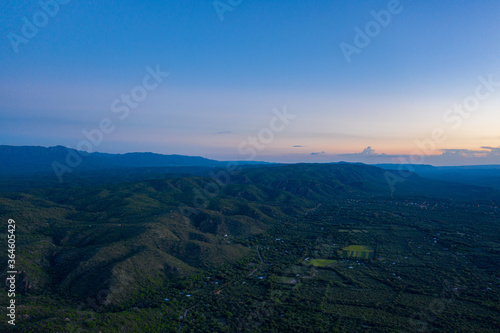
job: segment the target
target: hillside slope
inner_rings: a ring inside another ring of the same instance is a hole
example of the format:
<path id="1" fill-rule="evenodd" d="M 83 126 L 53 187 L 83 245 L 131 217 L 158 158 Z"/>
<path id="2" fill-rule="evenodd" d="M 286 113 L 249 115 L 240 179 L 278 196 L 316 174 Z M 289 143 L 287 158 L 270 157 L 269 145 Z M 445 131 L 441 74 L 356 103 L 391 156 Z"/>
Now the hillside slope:
<path id="1" fill-rule="evenodd" d="M 304 216 L 305 212 L 321 203 L 356 197 L 374 198 L 391 196 L 384 170 L 360 164 L 292 165 L 242 169 L 239 174 L 231 177 L 228 186 L 206 177 L 184 177 L 118 184 L 95 188 L 80 187 L 32 190 L 28 193 L 8 193 L 0 197 L 0 218 L 4 221 L 11 217 L 19 221 L 19 247 L 24 269 L 25 290 L 52 290 L 57 293 L 68 293 L 77 297 L 97 294 L 103 289 L 112 291 L 106 296 L 110 303 L 119 302 L 146 286 L 161 285 L 166 278 L 183 276 L 224 263 L 233 263 L 249 255 L 249 249 L 231 242 L 226 238 L 243 238 L 262 233 L 280 220 Z M 499 198 L 497 191 L 487 188 L 427 180 L 414 175 L 402 182 L 393 196 L 411 196 L 444 197 L 475 200 Z"/>

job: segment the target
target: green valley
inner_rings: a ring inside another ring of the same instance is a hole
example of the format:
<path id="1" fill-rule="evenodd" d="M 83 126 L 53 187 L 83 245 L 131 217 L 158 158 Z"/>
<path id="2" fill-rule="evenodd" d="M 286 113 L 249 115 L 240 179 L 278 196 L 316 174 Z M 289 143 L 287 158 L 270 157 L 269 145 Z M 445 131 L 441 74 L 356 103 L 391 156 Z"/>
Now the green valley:
<path id="1" fill-rule="evenodd" d="M 333 164 L 255 167 L 245 169 L 227 184 L 218 183 L 213 178 L 185 176 L 100 186 L 34 189 L 26 192 L 5 192 L 0 198 L 2 228 L 9 217 L 16 220 L 18 265 L 21 271 L 18 281 L 18 331 L 100 332 L 358 332 L 433 331 L 446 326 L 449 332 L 467 327 L 470 331 L 493 332 L 499 324 L 498 262 L 500 258 L 498 194 L 486 188 L 471 201 L 462 198 L 479 189 L 450 183 L 438 183 L 415 176 L 403 185 L 400 192 L 392 196 L 384 187 L 384 170 L 364 165 Z M 205 206 L 193 207 L 195 193 L 217 183 L 220 193 L 208 197 Z M 461 187 L 454 199 L 442 198 Z M 6 294 L 2 294 L 0 302 L 7 302 Z M 188 213 L 179 207 L 191 207 Z"/>

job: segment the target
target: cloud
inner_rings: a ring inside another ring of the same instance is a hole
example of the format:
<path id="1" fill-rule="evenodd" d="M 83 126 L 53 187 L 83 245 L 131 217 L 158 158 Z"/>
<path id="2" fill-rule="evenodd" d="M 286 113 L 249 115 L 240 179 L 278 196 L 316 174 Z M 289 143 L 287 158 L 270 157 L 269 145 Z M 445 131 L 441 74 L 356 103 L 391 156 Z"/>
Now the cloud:
<path id="1" fill-rule="evenodd" d="M 476 150 L 466 149 L 437 149 L 433 155 L 418 155 L 418 151 L 415 155 L 403 154 L 397 154 L 377 153 L 370 145 L 357 153 L 339 154 L 338 155 L 327 153 L 323 151 L 308 153 L 297 153 L 286 155 L 282 155 L 282 161 L 289 162 L 322 162 L 326 163 L 337 162 L 362 163 L 375 165 L 380 164 L 420 164 L 438 166 L 456 166 L 479 165 L 500 165 L 500 147 L 484 146 Z M 303 150 L 295 150 L 298 152 Z"/>
<path id="2" fill-rule="evenodd" d="M 471 157 L 482 157 L 486 156 L 489 152 L 484 150 L 480 151 L 465 149 L 441 149 L 442 155 L 440 156 L 450 156 Z"/>
<path id="3" fill-rule="evenodd" d="M 366 147 L 368 148 L 363 149 L 363 151 L 359 153 L 353 153 L 336 155 L 341 158 L 345 158 L 349 159 L 359 157 L 363 158 L 378 157 L 400 157 L 400 155 L 388 155 L 384 153 L 378 154 L 380 153 L 376 153 L 375 149 L 374 149 L 370 146 Z"/>
<path id="4" fill-rule="evenodd" d="M 490 153 L 488 154 L 492 154 L 496 156 L 500 155 L 500 147 L 495 147 L 485 146 L 480 147 L 483 149 L 490 150 Z"/>
<path id="5" fill-rule="evenodd" d="M 500 147 L 482 146 L 482 150 L 457 149 L 441 149 L 442 155 L 454 156 L 459 156 L 471 158 L 474 157 L 483 158 L 492 157 L 496 157 L 500 156 Z"/>
<path id="6" fill-rule="evenodd" d="M 486 164 L 496 163 L 500 163 L 500 147 L 482 146 L 482 150 L 456 149 L 441 149 L 442 154 L 438 156 L 445 158 L 457 160 L 460 159 L 470 162 L 479 161 Z"/>
<path id="7" fill-rule="evenodd" d="M 379 154 L 375 153 L 375 150 L 370 147 L 372 146 L 369 146 L 363 150 L 360 154 L 361 155 L 365 155 L 365 156 L 369 155 L 369 156 L 373 155 L 377 155 Z"/>
<path id="8" fill-rule="evenodd" d="M 378 153 L 369 146 L 359 153 L 344 154 L 336 155 L 335 157 L 347 162 L 360 162 L 368 164 L 391 163 L 399 164 L 404 163 L 428 164 L 437 166 L 456 165 L 473 165 L 500 164 L 500 147 L 482 146 L 481 150 L 459 149 L 440 149 L 441 154 L 429 155 L 411 155 L 405 154 L 395 155 L 382 153 Z"/>
<path id="9" fill-rule="evenodd" d="M 294 145 L 293 148 L 303 148 L 308 146 L 298 145 Z"/>

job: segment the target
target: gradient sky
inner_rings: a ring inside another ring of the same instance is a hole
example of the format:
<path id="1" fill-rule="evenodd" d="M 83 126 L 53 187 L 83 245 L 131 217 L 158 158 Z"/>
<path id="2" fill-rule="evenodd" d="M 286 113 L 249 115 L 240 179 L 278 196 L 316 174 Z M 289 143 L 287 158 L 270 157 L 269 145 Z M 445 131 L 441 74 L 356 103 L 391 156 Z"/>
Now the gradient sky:
<path id="1" fill-rule="evenodd" d="M 0 144 L 53 146 L 62 145 L 74 148 L 85 138 L 81 131 L 97 128 L 102 119 L 109 118 L 116 129 L 103 135 L 103 142 L 93 147 L 95 151 L 116 153 L 144 151 L 172 154 L 198 155 L 223 160 L 249 158 L 237 150 L 239 146 L 248 147 L 248 138 L 268 129 L 274 110 L 286 110 L 297 117 L 257 152 L 256 160 L 297 162 L 302 161 L 318 162 L 348 160 L 371 163 L 392 162 L 423 150 L 418 142 L 430 142 L 434 129 L 441 129 L 447 139 L 431 143 L 424 157 L 419 162 L 441 165 L 460 164 L 500 163 L 500 85 L 467 116 L 455 121 L 445 121 L 443 117 L 449 109 L 474 95 L 482 77 L 500 83 L 500 1 L 399 1 L 400 13 L 390 15 L 392 20 L 347 62 L 340 46 L 342 42 L 353 45 L 357 27 L 363 30 L 374 19 L 371 13 L 387 9 L 391 1 L 336 1 L 220 0 L 218 6 L 241 3 L 224 12 L 222 21 L 211 0 L 155 1 L 71 1 L 60 6 L 59 11 L 15 52 L 11 41 L 12 33 L 22 36 L 23 17 L 31 21 L 42 9 L 38 1 L 3 0 L 0 7 Z M 148 67 L 158 67 L 170 75 L 122 120 L 110 109 L 113 101 L 142 83 Z"/>

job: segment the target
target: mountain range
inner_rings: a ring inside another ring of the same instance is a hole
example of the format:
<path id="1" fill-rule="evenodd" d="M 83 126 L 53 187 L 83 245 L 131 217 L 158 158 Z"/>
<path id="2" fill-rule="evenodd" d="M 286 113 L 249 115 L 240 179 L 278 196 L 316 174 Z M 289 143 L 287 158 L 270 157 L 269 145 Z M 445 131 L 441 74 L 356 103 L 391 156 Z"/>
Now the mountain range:
<path id="1" fill-rule="evenodd" d="M 86 328 L 88 307 L 108 314 L 137 308 L 152 309 L 161 307 L 161 293 L 181 293 L 188 289 L 210 298 L 230 283 L 251 277 L 258 270 L 262 280 L 271 268 L 281 275 L 276 281 L 284 281 L 283 275 L 298 277 L 304 268 L 296 263 L 311 255 L 320 258 L 319 249 L 314 250 L 314 238 L 321 234 L 321 249 L 327 249 L 328 258 L 337 258 L 337 243 L 367 242 L 376 244 L 380 238 L 390 243 L 389 233 L 404 227 L 416 235 L 421 232 L 428 238 L 436 237 L 436 230 L 448 230 L 456 238 L 471 226 L 453 226 L 462 216 L 460 209 L 469 214 L 469 207 L 480 213 L 477 226 L 495 228 L 496 203 L 500 202 L 500 191 L 491 186 L 481 186 L 471 177 L 467 182 L 449 181 L 472 169 L 462 168 L 436 169 L 431 166 L 414 167 L 413 172 L 400 173 L 397 165 L 372 166 L 359 163 L 289 164 L 253 163 L 228 167 L 227 163 L 198 157 L 136 153 L 119 155 L 95 153 L 88 156 L 88 163 L 81 169 L 77 168 L 60 184 L 49 167 L 53 160 L 61 161 L 69 153 L 77 152 L 61 146 L 49 148 L 0 146 L 0 156 L 3 162 L 0 174 L 0 221 L 7 231 L 6 220 L 16 219 L 17 264 L 20 268 L 17 285 L 31 319 L 24 324 L 29 331 L 41 324 L 52 327 L 52 300 L 58 299 L 57 317 L 70 315 Z M 276 265 L 262 270 L 264 263 L 258 245 L 267 244 L 266 261 L 273 257 L 270 249 L 287 234 L 286 251 L 275 258 Z M 271 281 L 253 286 L 250 294 L 269 293 L 258 288 L 276 288 Z M 472 170 L 477 174 L 497 176 L 497 168 L 490 167 Z M 446 180 L 423 177 L 424 172 L 436 176 L 440 172 L 455 172 Z M 462 249 L 475 247 L 461 238 L 452 242 Z M 346 274 L 336 286 L 357 285 Z M 171 309 L 173 313 L 190 307 L 181 300 Z M 499 250 L 487 234 L 484 243 L 492 245 L 492 256 Z M 315 267 L 303 281 L 313 281 L 316 271 Z M 486 268 L 494 258 L 488 257 L 482 261 Z M 369 239 L 364 234 L 368 227 L 374 230 Z M 213 284 L 216 289 L 210 292 L 200 291 Z M 85 304 L 75 313 L 71 312 L 76 304 Z M 120 326 L 123 318 L 117 318 L 112 324 Z M 286 302 L 295 305 L 301 303 L 293 298 Z M 373 214 L 371 205 L 381 205 Z M 385 278 L 380 280 L 385 289 L 387 283 Z M 215 276 L 210 285 L 206 277 Z M 426 211 L 437 208 L 436 214 Z M 5 268 L 0 278 L 6 278 Z M 412 246 L 405 241 L 403 247 Z M 97 299 L 100 307 L 94 308 Z M 293 259 L 285 259 L 289 253 Z"/>

